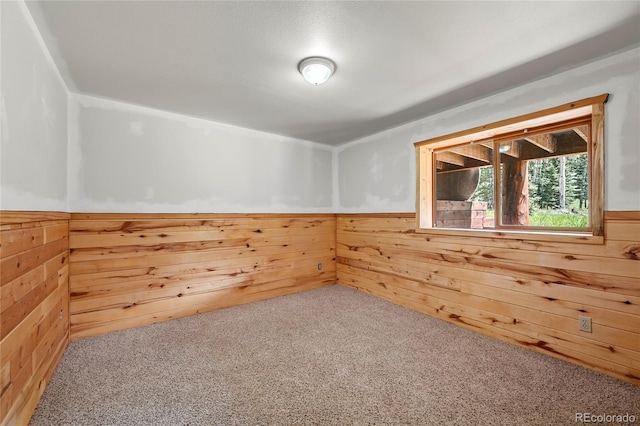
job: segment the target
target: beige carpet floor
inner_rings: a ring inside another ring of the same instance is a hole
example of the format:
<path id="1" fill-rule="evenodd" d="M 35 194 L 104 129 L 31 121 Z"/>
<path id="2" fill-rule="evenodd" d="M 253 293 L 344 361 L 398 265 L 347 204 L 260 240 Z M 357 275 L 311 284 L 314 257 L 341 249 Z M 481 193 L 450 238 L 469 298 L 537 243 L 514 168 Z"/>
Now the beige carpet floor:
<path id="1" fill-rule="evenodd" d="M 347 288 L 334 286 L 73 342 L 69 346 L 32 419 L 31 425 L 494 425 L 576 425 L 576 412 L 596 415 L 634 415 L 640 425 L 640 388 L 613 378 L 562 361 L 486 337 Z"/>

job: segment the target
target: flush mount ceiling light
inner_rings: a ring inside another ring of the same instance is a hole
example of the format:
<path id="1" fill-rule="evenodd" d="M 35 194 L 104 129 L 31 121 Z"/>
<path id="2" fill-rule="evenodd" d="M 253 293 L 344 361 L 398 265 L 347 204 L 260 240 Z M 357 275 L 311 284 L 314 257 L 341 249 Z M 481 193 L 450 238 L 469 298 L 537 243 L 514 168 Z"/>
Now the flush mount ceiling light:
<path id="1" fill-rule="evenodd" d="M 335 71 L 336 67 L 334 62 L 326 58 L 318 57 L 310 57 L 301 61 L 298 66 L 299 71 L 305 79 L 306 81 L 317 86 L 326 82 Z"/>

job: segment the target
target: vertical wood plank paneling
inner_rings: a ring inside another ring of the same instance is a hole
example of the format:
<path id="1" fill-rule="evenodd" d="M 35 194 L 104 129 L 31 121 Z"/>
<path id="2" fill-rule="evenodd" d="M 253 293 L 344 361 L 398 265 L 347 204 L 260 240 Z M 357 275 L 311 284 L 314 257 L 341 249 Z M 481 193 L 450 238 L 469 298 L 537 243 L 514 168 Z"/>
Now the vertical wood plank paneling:
<path id="1" fill-rule="evenodd" d="M 591 368 L 636 384 L 640 384 L 640 238 L 640 212 L 608 212 L 605 216 L 605 244 L 582 244 L 574 240 L 564 242 L 558 239 L 541 240 L 486 238 L 473 235 L 415 232 L 415 215 L 397 214 L 337 215 L 337 282 L 499 339 L 523 346 Z M 578 315 L 591 316 L 593 325 L 592 334 L 578 331 Z"/>
<path id="2" fill-rule="evenodd" d="M 70 224 L 70 281 L 71 339 L 75 339 L 269 298 L 318 287 L 335 284 L 335 242 L 336 220 L 333 214 L 133 214 L 72 214 Z"/>
<path id="3" fill-rule="evenodd" d="M 69 298 L 68 275 L 69 271 L 68 224 L 69 214 L 50 212 L 9 212 L 1 211 L 0 219 L 0 425 L 27 424 L 69 341 Z"/>

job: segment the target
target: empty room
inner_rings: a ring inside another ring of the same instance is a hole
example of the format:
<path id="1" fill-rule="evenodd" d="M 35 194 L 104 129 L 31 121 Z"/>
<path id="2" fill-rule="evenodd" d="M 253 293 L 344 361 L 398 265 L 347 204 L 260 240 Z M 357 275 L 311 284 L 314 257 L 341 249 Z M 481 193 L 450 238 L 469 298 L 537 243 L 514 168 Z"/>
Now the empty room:
<path id="1" fill-rule="evenodd" d="M 640 1 L 497 2 L 483 1 L 42 1 L 0 0 L 0 425 L 499 425 L 640 424 Z"/>

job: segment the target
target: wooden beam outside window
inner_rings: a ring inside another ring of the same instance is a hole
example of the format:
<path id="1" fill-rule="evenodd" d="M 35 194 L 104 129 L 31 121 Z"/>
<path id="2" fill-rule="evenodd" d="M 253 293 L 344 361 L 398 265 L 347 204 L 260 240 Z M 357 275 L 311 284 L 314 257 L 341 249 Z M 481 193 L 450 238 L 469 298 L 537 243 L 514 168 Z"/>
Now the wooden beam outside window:
<path id="1" fill-rule="evenodd" d="M 492 159 L 492 150 L 488 147 L 481 144 L 476 144 L 457 148 L 453 148 L 448 151 L 452 152 L 487 163 L 487 164 L 491 163 Z"/>
<path id="2" fill-rule="evenodd" d="M 552 135 L 547 133 L 548 134 L 543 134 L 525 137 L 524 139 L 529 142 L 550 153 L 553 153 L 555 150 L 555 144 Z"/>

